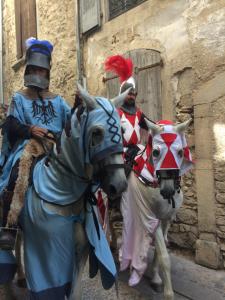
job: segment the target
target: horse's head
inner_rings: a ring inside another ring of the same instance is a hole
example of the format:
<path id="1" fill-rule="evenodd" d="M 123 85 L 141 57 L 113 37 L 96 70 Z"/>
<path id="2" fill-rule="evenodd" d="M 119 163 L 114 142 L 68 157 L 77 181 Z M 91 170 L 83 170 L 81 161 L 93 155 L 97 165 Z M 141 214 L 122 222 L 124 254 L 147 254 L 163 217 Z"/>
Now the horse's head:
<path id="1" fill-rule="evenodd" d="M 127 183 L 124 171 L 124 164 L 122 156 L 123 148 L 119 115 L 115 107 L 121 105 L 126 97 L 129 91 L 121 95 L 110 101 L 107 99 L 99 97 L 94 97 L 90 95 L 79 84 L 78 86 L 79 94 L 86 106 L 83 112 L 79 117 L 80 135 L 79 143 L 82 154 L 85 167 L 88 172 L 88 176 L 99 183 L 105 192 L 112 198 L 120 196 L 122 192 L 126 189 Z M 77 118 L 76 112 L 75 111 L 74 122 L 75 122 Z M 76 131 L 73 132 L 76 136 Z"/>
<path id="2" fill-rule="evenodd" d="M 160 192 L 163 197 L 170 200 L 179 188 L 180 176 L 184 174 L 188 170 L 192 167 L 193 163 L 192 161 L 190 152 L 186 142 L 184 132 L 191 122 L 191 119 L 187 121 L 177 125 L 173 125 L 172 121 L 160 121 L 156 124 L 152 123 L 147 120 L 146 121 L 151 132 L 152 142 L 152 153 L 151 157 L 155 172 L 160 188 Z"/>

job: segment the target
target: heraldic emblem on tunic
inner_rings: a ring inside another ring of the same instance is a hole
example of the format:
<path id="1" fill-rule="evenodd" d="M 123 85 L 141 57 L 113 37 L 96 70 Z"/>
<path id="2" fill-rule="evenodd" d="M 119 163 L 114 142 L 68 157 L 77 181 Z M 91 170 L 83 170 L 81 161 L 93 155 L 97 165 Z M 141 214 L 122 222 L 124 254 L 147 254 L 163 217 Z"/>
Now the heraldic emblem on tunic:
<path id="1" fill-rule="evenodd" d="M 56 116 L 55 110 L 53 105 L 51 101 L 48 101 L 46 105 L 44 102 L 41 104 L 39 104 L 35 101 L 33 101 L 32 104 L 32 110 L 33 118 L 40 120 L 41 120 L 42 123 L 46 125 L 50 124 Z"/>

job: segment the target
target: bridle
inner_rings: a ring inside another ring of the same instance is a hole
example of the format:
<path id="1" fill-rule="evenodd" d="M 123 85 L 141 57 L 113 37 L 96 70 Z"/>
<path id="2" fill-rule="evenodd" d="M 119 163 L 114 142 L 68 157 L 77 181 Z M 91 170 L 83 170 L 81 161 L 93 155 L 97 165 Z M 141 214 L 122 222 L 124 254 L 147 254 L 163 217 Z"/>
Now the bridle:
<path id="1" fill-rule="evenodd" d="M 156 174 L 159 186 L 160 186 L 162 180 L 167 180 L 172 179 L 174 182 L 174 188 L 175 192 L 180 193 L 181 188 L 180 183 L 181 183 L 181 179 L 179 175 L 179 170 L 177 169 L 175 170 L 162 170 L 156 171 Z M 175 208 L 175 201 L 173 195 L 169 195 L 171 196 L 165 197 L 163 195 L 164 199 L 167 199 L 169 204 L 172 204 L 172 207 Z"/>
<path id="2" fill-rule="evenodd" d="M 107 123 L 109 126 L 109 131 L 112 135 L 111 142 L 115 143 L 119 143 L 120 142 L 122 138 L 120 133 L 119 132 L 119 128 L 116 124 L 116 120 L 113 116 L 115 109 L 111 102 L 109 101 L 110 104 L 112 109 L 110 113 L 98 99 L 97 98 L 96 100 L 98 104 L 103 110 L 106 114 L 108 116 Z M 105 164 L 103 163 L 104 159 L 98 163 L 98 171 L 99 172 L 95 173 L 95 177 L 104 174 L 106 169 L 109 170 L 113 170 L 121 168 L 125 169 L 125 165 L 124 163 L 120 164 L 110 163 L 112 164 Z M 83 149 L 85 155 L 87 150 L 86 148 L 85 141 L 86 128 L 88 120 L 89 114 L 88 110 L 87 112 L 87 116 L 85 122 L 85 128 L 83 137 Z M 79 115 L 79 119 L 84 111 L 84 109 Z M 90 156 L 90 152 L 89 154 L 89 158 L 91 161 Z M 119 151 L 118 154 L 120 154 Z"/>
<path id="3" fill-rule="evenodd" d="M 91 187 L 92 183 L 92 179 L 85 177 L 81 176 L 73 171 L 72 171 L 70 167 L 64 164 L 52 150 L 49 155 L 49 159 L 53 158 L 62 168 L 64 170 L 72 176 L 75 177 L 81 181 L 88 183 Z M 107 122 L 110 126 L 109 130 L 112 135 L 112 141 L 115 142 L 115 138 L 118 134 L 119 127 L 117 126 L 116 125 L 116 121 L 113 117 L 114 110 L 114 106 L 109 102 L 111 104 L 112 108 L 112 110 L 110 114 L 101 103 L 96 99 L 99 105 L 103 108 L 104 112 L 108 115 L 108 119 Z M 113 170 L 121 168 L 125 169 L 125 165 L 124 163 L 120 164 L 113 163 L 109 164 L 105 164 L 104 161 L 104 157 L 101 161 L 97 162 L 98 164 L 98 168 L 97 173 L 96 171 L 94 175 L 96 179 L 98 177 L 105 173 L 105 170 Z M 85 143 L 85 136 L 87 131 L 86 129 L 88 121 L 89 116 L 89 112 L 87 110 L 87 115 L 85 120 L 84 127 L 83 135 L 81 138 L 83 141 L 82 146 L 83 144 L 83 148 L 82 150 L 84 154 L 84 158 L 87 151 Z M 78 119 L 80 122 L 81 118 L 81 115 L 84 113 L 85 109 L 81 109 L 78 111 L 79 115 Z M 70 136 L 70 133 L 66 132 L 66 136 Z M 120 140 L 118 140 L 119 144 Z"/>
<path id="4" fill-rule="evenodd" d="M 118 169 L 125 169 L 125 163 L 117 164 L 116 163 L 106 164 L 104 162 L 104 158 L 102 162 L 101 160 L 98 164 L 98 168 L 97 172 L 94 173 L 94 177 L 99 178 L 105 177 L 103 176 L 105 175 L 111 171 Z"/>

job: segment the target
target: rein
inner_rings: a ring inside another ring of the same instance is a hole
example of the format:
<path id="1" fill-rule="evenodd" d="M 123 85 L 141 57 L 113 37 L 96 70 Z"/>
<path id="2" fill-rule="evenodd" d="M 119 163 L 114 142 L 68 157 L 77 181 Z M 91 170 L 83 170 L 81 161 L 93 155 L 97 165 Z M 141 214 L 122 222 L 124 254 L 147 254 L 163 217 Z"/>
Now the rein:
<path id="1" fill-rule="evenodd" d="M 139 177 L 144 184 L 152 188 L 158 188 L 159 186 L 158 181 L 154 181 L 152 182 L 148 180 L 140 174 L 139 174 L 134 170 L 133 170 L 135 174 Z"/>
<path id="2" fill-rule="evenodd" d="M 86 201 L 90 204 L 91 208 L 91 213 L 92 213 L 95 226 L 97 235 L 99 240 L 100 240 L 100 230 L 99 226 L 98 219 L 95 212 L 93 208 L 93 206 L 97 206 L 97 199 L 94 192 L 92 192 L 91 187 L 91 185 L 90 185 L 85 193 L 85 197 Z"/>
<path id="3" fill-rule="evenodd" d="M 42 145 L 45 150 L 45 154 L 44 156 L 42 155 L 36 162 L 41 159 L 46 155 L 47 157 L 45 164 L 48 166 L 49 163 L 51 158 L 55 160 L 59 165 L 73 176 L 79 178 L 81 181 L 89 183 L 91 180 L 76 173 L 72 172 L 72 170 L 60 160 L 59 159 L 54 153 L 53 150 L 53 148 L 49 149 L 48 150 L 47 146 L 44 141 L 45 138 L 46 139 L 52 142 L 52 144 L 55 144 L 58 152 L 58 146 L 59 138 L 52 132 L 48 132 L 45 136 L 41 141 Z"/>
<path id="4" fill-rule="evenodd" d="M 58 164 L 68 172 L 72 174 L 73 176 L 78 178 L 82 181 L 84 182 L 91 183 L 92 180 L 85 177 L 79 175 L 79 174 L 72 172 L 72 170 L 60 160 L 59 160 L 57 156 L 54 155 L 54 159 L 56 160 Z M 53 151 L 50 156 L 50 158 L 53 158 Z"/>
<path id="5" fill-rule="evenodd" d="M 125 164 L 123 163 L 121 164 L 108 164 L 103 166 L 102 168 L 105 167 L 103 168 L 113 169 L 111 170 L 121 168 L 125 169 Z"/>
<path id="6" fill-rule="evenodd" d="M 126 178 L 128 178 L 132 170 L 136 173 L 135 174 L 141 177 L 140 173 L 139 175 L 135 170 L 133 170 L 133 166 L 137 164 L 136 163 L 135 159 L 138 154 L 139 157 L 143 156 L 144 153 L 147 147 L 147 144 L 146 144 L 143 150 L 139 153 L 137 152 L 141 149 L 138 146 L 134 147 L 133 145 L 124 152 L 125 158 L 125 172 Z M 148 184 L 146 179 L 143 179 L 144 183 Z"/>
<path id="7" fill-rule="evenodd" d="M 176 207 L 174 197 L 173 196 L 167 199 L 169 204 L 173 203 L 172 204 L 172 208 L 176 209 L 175 208 L 175 205 Z"/>

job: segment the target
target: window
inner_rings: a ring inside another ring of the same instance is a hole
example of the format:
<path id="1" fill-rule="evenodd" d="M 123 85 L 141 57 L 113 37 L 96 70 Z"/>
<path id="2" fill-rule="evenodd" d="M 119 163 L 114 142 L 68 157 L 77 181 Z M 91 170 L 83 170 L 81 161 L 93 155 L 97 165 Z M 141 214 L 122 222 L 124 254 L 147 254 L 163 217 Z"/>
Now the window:
<path id="1" fill-rule="evenodd" d="M 109 0 L 109 19 L 111 19 L 129 10 L 142 3 L 147 0 Z"/>
<path id="2" fill-rule="evenodd" d="M 80 0 L 80 10 L 81 26 L 81 30 L 83 34 L 84 34 L 100 27 L 100 1 L 98 0 Z"/>
<path id="3" fill-rule="evenodd" d="M 22 57 L 25 53 L 25 40 L 30 37 L 37 37 L 37 33 L 36 12 L 36 0 L 16 0 L 14 1 L 15 5 L 15 15 L 16 33 L 17 53 L 17 57 L 18 59 Z"/>

